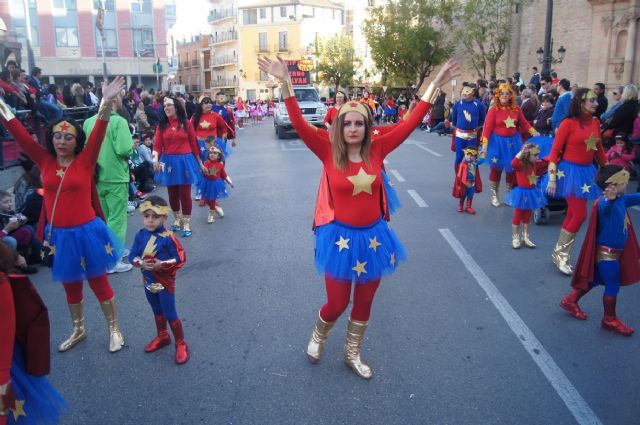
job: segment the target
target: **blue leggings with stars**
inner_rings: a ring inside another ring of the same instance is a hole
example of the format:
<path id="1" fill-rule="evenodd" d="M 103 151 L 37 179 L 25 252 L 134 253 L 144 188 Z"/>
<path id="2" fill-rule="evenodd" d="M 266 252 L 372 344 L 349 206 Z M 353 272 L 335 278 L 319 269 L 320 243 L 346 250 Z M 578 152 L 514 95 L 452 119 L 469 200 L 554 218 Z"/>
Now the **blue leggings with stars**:
<path id="1" fill-rule="evenodd" d="M 170 293 L 166 290 L 154 294 L 145 288 L 144 291 L 147 299 L 153 311 L 154 315 L 163 315 L 168 322 L 172 322 L 178 318 L 175 302 L 175 294 Z"/>

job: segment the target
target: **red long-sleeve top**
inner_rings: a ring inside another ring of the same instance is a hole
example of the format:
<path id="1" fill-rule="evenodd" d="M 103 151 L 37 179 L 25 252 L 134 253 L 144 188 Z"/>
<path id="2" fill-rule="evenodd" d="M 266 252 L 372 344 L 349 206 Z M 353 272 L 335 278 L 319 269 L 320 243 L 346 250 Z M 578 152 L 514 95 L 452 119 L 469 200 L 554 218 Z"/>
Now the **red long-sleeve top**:
<path id="1" fill-rule="evenodd" d="M 56 156 L 51 154 L 47 149 L 33 140 L 18 120 L 14 118 L 5 124 L 21 148 L 39 168 L 42 176 L 44 192 L 44 205 L 46 212 L 47 222 L 52 223 L 51 216 L 56 195 L 62 177 L 64 174 L 64 181 L 62 185 L 53 220 L 53 225 L 57 227 L 69 227 L 81 225 L 95 218 L 96 214 L 91 201 L 93 174 L 102 143 L 105 137 L 108 121 L 98 119 L 92 131 L 84 148 L 68 167 L 63 167 L 58 164 Z"/>
<path id="2" fill-rule="evenodd" d="M 334 106 L 334 107 L 329 108 L 325 116 L 324 121 L 325 125 L 327 124 L 332 125 L 335 120 L 337 117 L 338 112 L 339 108 Z"/>
<path id="3" fill-rule="evenodd" d="M 306 122 L 294 97 L 285 98 L 285 104 L 293 126 L 300 137 L 310 150 L 323 162 L 328 178 L 336 220 L 354 226 L 364 226 L 369 225 L 381 218 L 383 212 L 381 203 L 383 186 L 380 173 L 384 158 L 404 141 L 418 125 L 431 105 L 421 100 L 408 120 L 403 121 L 403 125 L 399 125 L 391 132 L 372 138 L 370 157 L 370 165 L 364 162 L 356 163 L 349 161 L 346 170 L 337 169 L 334 165 L 331 144 L 327 142 L 326 131 L 320 130 Z"/>
<path id="4" fill-rule="evenodd" d="M 200 153 L 195 131 L 190 121 L 185 121 L 185 127 L 179 126 L 177 118 L 170 118 L 166 127 L 163 131 L 158 125 L 155 136 L 153 150 L 159 154 L 169 154 L 173 155 L 193 153 L 196 158 L 199 158 Z"/>
<path id="5" fill-rule="evenodd" d="M 224 163 L 217 161 L 208 160 L 203 164 L 209 171 L 208 175 L 205 177 L 209 180 L 216 180 L 220 179 L 227 180 L 227 174 L 224 167 Z"/>
<path id="6" fill-rule="evenodd" d="M 546 161 L 539 160 L 533 164 L 524 164 L 517 156 L 512 160 L 511 165 L 516 174 L 517 184 L 518 187 L 527 188 L 532 188 L 536 186 L 537 179 L 544 171 L 547 165 Z"/>
<path id="7" fill-rule="evenodd" d="M 536 132 L 529 123 L 522 112 L 521 108 L 517 106 L 513 109 L 509 108 L 495 107 L 490 108 L 485 119 L 482 135 L 483 145 L 487 143 L 492 133 L 496 134 L 503 137 L 513 137 L 521 129 L 532 134 Z"/>
<path id="8" fill-rule="evenodd" d="M 191 123 L 195 130 L 197 139 L 205 139 L 209 136 L 224 138 L 227 136 L 227 126 L 220 114 L 213 112 L 203 113 L 200 118 L 198 125 L 195 127 L 195 118 L 191 118 Z"/>
<path id="9" fill-rule="evenodd" d="M 598 164 L 603 165 L 607 163 L 607 159 L 603 146 L 600 133 L 600 123 L 597 118 L 589 117 L 584 117 L 582 120 L 571 118 L 564 119 L 561 123 L 555 137 L 549 157 L 549 163 L 557 164 L 560 160 L 564 160 L 583 165 L 588 165 L 593 163 L 594 157 Z"/>
<path id="10" fill-rule="evenodd" d="M 16 320 L 12 290 L 8 279 L 5 273 L 0 272 L 0 347 L 3 347 L 0 350 L 0 385 L 6 384 L 10 378 L 10 371 L 12 364 L 13 349 L 14 345 Z"/>

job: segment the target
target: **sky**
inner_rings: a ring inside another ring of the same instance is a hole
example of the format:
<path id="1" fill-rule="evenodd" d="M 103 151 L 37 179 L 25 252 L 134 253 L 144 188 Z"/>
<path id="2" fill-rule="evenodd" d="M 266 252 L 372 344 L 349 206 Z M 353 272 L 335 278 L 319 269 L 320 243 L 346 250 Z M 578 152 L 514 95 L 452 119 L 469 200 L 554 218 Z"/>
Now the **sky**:
<path id="1" fill-rule="evenodd" d="M 188 39 L 192 35 L 196 35 L 202 33 L 210 33 L 210 28 L 207 22 L 210 7 L 207 0 L 178 0 L 176 3 L 176 11 L 177 19 L 174 29 L 174 33 L 177 40 Z"/>

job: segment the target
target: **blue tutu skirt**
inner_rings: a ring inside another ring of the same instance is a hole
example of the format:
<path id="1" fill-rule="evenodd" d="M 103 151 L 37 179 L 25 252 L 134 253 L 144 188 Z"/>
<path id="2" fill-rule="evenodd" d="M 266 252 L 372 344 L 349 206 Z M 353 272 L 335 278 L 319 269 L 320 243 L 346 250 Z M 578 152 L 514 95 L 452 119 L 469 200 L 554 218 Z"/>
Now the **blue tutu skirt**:
<path id="1" fill-rule="evenodd" d="M 186 154 L 162 154 L 159 161 L 164 164 L 164 168 L 155 173 L 155 180 L 157 184 L 166 186 L 183 185 L 189 185 L 200 182 L 202 178 L 202 172 L 196 159 L 191 152 Z"/>
<path id="2" fill-rule="evenodd" d="M 522 146 L 522 137 L 517 133 L 511 137 L 503 137 L 493 133 L 490 138 L 488 143 L 487 150 L 486 161 L 490 166 L 505 170 L 507 172 L 513 172 L 511 165 L 511 163 L 514 158 L 519 152 Z"/>
<path id="3" fill-rule="evenodd" d="M 512 189 L 504 198 L 505 203 L 511 207 L 523 210 L 532 210 L 540 208 L 547 204 L 547 200 L 540 188 L 536 187 L 528 188 L 518 187 Z"/>
<path id="4" fill-rule="evenodd" d="M 13 389 L 17 396 L 17 400 L 24 401 L 23 409 L 26 416 L 19 416 L 16 422 L 12 411 L 10 411 L 7 416 L 9 424 L 30 424 L 34 425 L 43 424 L 59 424 L 61 414 L 65 413 L 69 408 L 66 402 L 44 376 L 34 376 L 27 373 L 25 367 L 23 357 L 23 348 L 16 342 L 13 357 L 13 363 L 10 372 Z"/>
<path id="5" fill-rule="evenodd" d="M 198 143 L 200 150 L 201 159 L 203 163 L 208 160 L 208 153 L 209 151 L 204 139 L 198 139 Z"/>
<path id="6" fill-rule="evenodd" d="M 227 198 L 229 194 L 223 179 L 210 180 L 205 178 L 199 187 L 200 194 L 202 199 L 207 201 L 220 199 Z"/>
<path id="7" fill-rule="evenodd" d="M 97 217 L 82 225 L 70 227 L 53 227 L 50 244 L 55 247 L 55 251 L 52 272 L 52 279 L 56 282 L 76 282 L 100 276 L 106 273 L 106 271 L 114 267 L 120 258 L 123 250 L 123 242 L 118 239 L 101 218 Z M 49 233 L 47 224 L 45 234 Z"/>
<path id="8" fill-rule="evenodd" d="M 556 177 L 556 198 L 576 198 L 592 200 L 597 198 L 601 195 L 601 191 L 594 181 L 596 170 L 594 164 L 584 165 L 578 164 L 563 160 L 557 164 Z M 542 183 L 542 187 L 545 192 L 548 184 L 548 173 L 543 176 Z"/>
<path id="9" fill-rule="evenodd" d="M 381 175 L 383 182 L 387 199 L 390 214 L 394 214 L 397 210 L 403 206 L 400 201 L 397 193 L 394 187 L 390 183 L 389 177 L 383 169 Z"/>
<path id="10" fill-rule="evenodd" d="M 402 243 L 386 221 L 380 219 L 370 226 L 351 226 L 337 221 L 315 228 L 316 239 L 315 260 L 317 271 L 322 274 L 327 274 L 333 279 L 359 283 L 365 283 L 393 273 L 400 262 L 407 260 L 407 254 Z"/>
<path id="11" fill-rule="evenodd" d="M 384 108 L 384 113 L 387 117 L 388 116 L 396 115 L 396 111 L 397 112 L 395 108 L 387 106 L 387 107 Z"/>

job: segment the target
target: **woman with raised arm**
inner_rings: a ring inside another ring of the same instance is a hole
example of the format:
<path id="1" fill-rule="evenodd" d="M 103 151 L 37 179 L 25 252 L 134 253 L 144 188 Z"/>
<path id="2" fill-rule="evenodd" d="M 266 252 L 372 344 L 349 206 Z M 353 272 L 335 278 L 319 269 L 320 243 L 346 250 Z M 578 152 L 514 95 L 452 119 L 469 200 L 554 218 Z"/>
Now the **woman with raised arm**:
<path id="1" fill-rule="evenodd" d="M 0 100 L 0 115 L 3 124 L 11 133 L 21 148 L 38 167 L 41 171 L 44 191 L 44 208 L 48 225 L 45 231 L 53 258 L 52 279 L 63 284 L 73 324 L 72 335 L 58 346 L 58 351 L 67 351 L 86 338 L 83 308 L 83 280 L 88 280 L 89 284 L 99 301 L 107 322 L 109 331 L 109 352 L 119 351 L 125 343 L 118 325 L 115 297 L 106 275 L 107 270 L 113 268 L 120 258 L 120 247 L 116 243 L 117 239 L 109 230 L 104 221 L 97 217 L 96 205 L 92 199 L 93 174 L 108 124 L 112 102 L 124 87 L 125 78 L 117 77 L 111 83 L 102 85 L 103 97 L 98 113 L 98 120 L 85 146 L 86 137 L 81 126 L 71 119 L 63 118 L 52 122 L 46 130 L 46 147 L 40 145 L 29 135 L 22 125 L 13 115 L 4 102 Z"/>
<path id="2" fill-rule="evenodd" d="M 286 65 L 281 59 L 274 61 L 268 58 L 259 58 L 258 63 L 261 70 L 274 76 L 280 80 L 283 97 L 294 128 L 311 151 L 322 161 L 325 171 L 317 202 L 314 223 L 316 238 L 316 266 L 319 272 L 324 274 L 328 301 L 321 309 L 306 351 L 311 364 L 318 362 L 329 334 L 336 321 L 346 309 L 350 301 L 351 287 L 355 284 L 352 309 L 348 323 L 344 354 L 345 362 L 358 376 L 367 379 L 372 377 L 372 369 L 360 359 L 360 348 L 369 320 L 372 303 L 382 276 L 393 274 L 399 262 L 406 260 L 406 253 L 401 242 L 386 221 L 389 217 L 381 174 L 384 158 L 404 141 L 417 126 L 439 94 L 439 86 L 449 81 L 458 71 L 458 64 L 451 59 L 444 65 L 407 121 L 390 132 L 374 138 L 370 131 L 372 124 L 370 113 L 362 103 L 348 102 L 340 108 L 330 133 L 331 143 L 327 143 L 315 128 L 304 121 L 293 91 Z"/>

